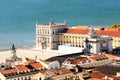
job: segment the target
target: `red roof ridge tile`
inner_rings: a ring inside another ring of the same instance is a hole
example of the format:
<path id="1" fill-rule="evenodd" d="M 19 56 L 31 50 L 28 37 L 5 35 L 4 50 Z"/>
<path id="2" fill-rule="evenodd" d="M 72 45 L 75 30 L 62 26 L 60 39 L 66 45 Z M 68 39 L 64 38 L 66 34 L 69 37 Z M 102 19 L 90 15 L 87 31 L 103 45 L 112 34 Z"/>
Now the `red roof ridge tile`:
<path id="1" fill-rule="evenodd" d="M 37 62 L 29 64 L 34 68 L 37 69 L 43 69 L 44 67 L 41 63 Z"/>
<path id="2" fill-rule="evenodd" d="M 77 27 L 79 28 L 75 27 L 73 28 L 67 28 L 69 29 L 65 32 L 68 34 L 85 34 L 85 35 L 89 33 L 89 30 L 87 28 L 83 28 Z M 97 34 L 100 35 L 108 36 L 115 37 L 120 37 L 120 31 L 116 31 L 108 30 L 97 30 Z"/>
<path id="3" fill-rule="evenodd" d="M 16 68 L 17 69 L 20 71 L 26 71 L 31 70 L 24 65 L 17 65 Z"/>
<path id="4" fill-rule="evenodd" d="M 0 72 L 5 75 L 6 74 L 15 73 L 19 71 L 15 68 L 11 68 L 13 69 L 1 70 Z"/>

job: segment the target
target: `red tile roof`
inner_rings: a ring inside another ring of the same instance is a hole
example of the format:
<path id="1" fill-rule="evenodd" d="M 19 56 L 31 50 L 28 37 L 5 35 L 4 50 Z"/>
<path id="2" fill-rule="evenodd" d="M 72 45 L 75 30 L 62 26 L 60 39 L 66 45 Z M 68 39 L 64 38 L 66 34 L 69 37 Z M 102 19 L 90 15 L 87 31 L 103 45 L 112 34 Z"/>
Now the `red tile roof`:
<path id="1" fill-rule="evenodd" d="M 5 74 L 16 73 L 18 70 L 14 68 L 13 69 L 3 70 L 0 71 L 1 73 L 5 75 Z"/>
<path id="2" fill-rule="evenodd" d="M 109 58 L 113 60 L 118 59 L 120 58 L 120 57 L 110 54 L 104 54 Z"/>
<path id="3" fill-rule="evenodd" d="M 96 78 L 102 78 L 106 76 L 107 75 L 103 73 L 98 71 L 95 71 L 89 74 L 91 76 L 89 77 Z"/>
<path id="4" fill-rule="evenodd" d="M 38 62 L 34 62 L 36 63 L 31 63 L 30 66 L 31 66 L 35 69 L 40 69 L 44 68 L 43 65 Z"/>
<path id="5" fill-rule="evenodd" d="M 110 58 L 105 55 L 107 54 L 94 54 L 88 58 L 92 61 L 102 60 L 104 59 L 108 59 Z"/>
<path id="6" fill-rule="evenodd" d="M 97 34 L 100 35 L 108 36 L 115 37 L 120 37 L 120 30 L 119 32 L 117 31 L 108 31 L 104 30 L 101 30 L 97 31 Z"/>
<path id="7" fill-rule="evenodd" d="M 120 80 L 120 76 L 113 76 L 112 78 L 115 80 Z"/>
<path id="8" fill-rule="evenodd" d="M 88 34 L 89 32 L 89 31 L 86 27 L 82 27 L 78 26 L 80 27 L 70 28 L 66 31 L 66 33 L 71 34 Z M 99 35 L 109 36 L 114 37 L 120 37 L 120 31 L 112 30 L 108 30 L 104 29 L 106 30 L 98 30 L 97 33 Z"/>
<path id="9" fill-rule="evenodd" d="M 72 28 L 68 29 L 66 33 L 73 34 L 88 34 L 89 31 L 86 29 L 77 29 Z"/>
<path id="10" fill-rule="evenodd" d="M 88 62 L 92 62 L 86 57 L 78 57 L 76 58 L 70 58 L 66 61 L 69 61 L 73 64 L 81 64 L 79 63 L 83 64 Z"/>
<path id="11" fill-rule="evenodd" d="M 29 71 L 30 69 L 24 65 L 18 65 L 14 68 L 2 70 L 0 72 L 4 75 L 10 74 L 18 72 Z M 31 66 L 35 69 L 43 69 L 44 67 L 38 62 L 33 62 L 35 63 L 31 63 L 30 66 Z"/>
<path id="12" fill-rule="evenodd" d="M 15 67 L 20 71 L 28 71 L 29 69 L 23 65 L 19 65 Z"/>
<path id="13" fill-rule="evenodd" d="M 5 70 L 1 70 L 0 72 L 5 75 L 6 74 L 14 73 L 24 71 L 28 71 L 29 69 L 23 65 L 19 65 L 14 68 Z"/>

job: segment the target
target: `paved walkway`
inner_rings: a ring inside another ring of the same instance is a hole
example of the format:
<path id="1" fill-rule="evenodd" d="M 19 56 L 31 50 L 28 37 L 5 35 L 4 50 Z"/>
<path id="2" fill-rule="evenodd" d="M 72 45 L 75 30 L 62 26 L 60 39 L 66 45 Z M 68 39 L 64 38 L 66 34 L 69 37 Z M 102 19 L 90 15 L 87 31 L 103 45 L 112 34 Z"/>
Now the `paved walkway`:
<path id="1" fill-rule="evenodd" d="M 17 49 L 16 52 L 17 56 L 21 58 L 25 58 L 26 57 L 30 58 L 35 59 L 35 57 L 36 55 L 38 59 L 40 59 L 44 60 L 49 58 L 55 56 L 59 55 L 57 50 L 48 50 L 50 51 L 46 50 L 41 50 L 34 48 L 30 48 L 28 49 Z M 0 63 L 5 62 L 5 60 L 6 58 L 10 58 L 12 55 L 11 50 L 7 50 L 5 51 L 0 51 Z"/>

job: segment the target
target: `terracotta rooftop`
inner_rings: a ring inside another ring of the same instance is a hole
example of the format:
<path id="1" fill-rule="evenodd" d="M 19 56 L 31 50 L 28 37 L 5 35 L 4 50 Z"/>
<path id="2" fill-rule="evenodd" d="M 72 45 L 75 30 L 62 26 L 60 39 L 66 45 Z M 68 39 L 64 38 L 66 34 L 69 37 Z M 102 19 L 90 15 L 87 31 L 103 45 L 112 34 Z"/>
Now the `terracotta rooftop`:
<path id="1" fill-rule="evenodd" d="M 104 54 L 94 54 L 89 57 L 91 61 L 96 61 L 108 59 L 108 57 Z"/>
<path id="2" fill-rule="evenodd" d="M 0 71 L 2 74 L 6 75 L 7 74 L 16 73 L 18 70 L 14 68 L 13 69 L 3 70 Z"/>
<path id="3" fill-rule="evenodd" d="M 64 60 L 63 64 L 79 64 L 90 63 L 91 62 L 104 60 L 109 59 L 115 60 L 119 58 L 120 57 L 115 56 L 111 54 L 93 54 L 89 56 L 79 56 L 73 57 L 69 57 L 65 60 Z"/>
<path id="4" fill-rule="evenodd" d="M 23 65 L 19 65 L 15 67 L 20 71 L 28 71 L 29 69 Z"/>
<path id="5" fill-rule="evenodd" d="M 81 64 L 89 62 L 92 62 L 86 57 L 79 57 L 75 58 L 69 58 L 66 60 L 71 62 L 71 64 L 80 64 L 81 62 Z"/>
<path id="6" fill-rule="evenodd" d="M 30 66 L 31 66 L 35 69 L 43 69 L 44 68 L 43 65 L 38 62 L 34 62 L 36 63 L 31 63 Z"/>
<path id="7" fill-rule="evenodd" d="M 19 72 L 26 71 L 30 70 L 29 69 L 23 65 L 20 65 L 16 66 L 16 67 L 11 69 L 1 70 L 0 72 L 5 75 L 8 74 Z"/>
<path id="8" fill-rule="evenodd" d="M 89 31 L 86 26 L 79 26 L 72 28 L 68 28 L 68 31 L 67 29 L 66 33 L 73 34 L 85 34 L 85 35 L 89 33 Z M 117 30 L 112 30 L 106 29 L 104 30 L 97 30 L 97 34 L 100 35 L 108 36 L 115 37 L 120 37 L 120 30 L 115 31 Z"/>
<path id="9" fill-rule="evenodd" d="M 110 31 L 104 30 L 101 30 L 97 31 L 97 34 L 100 35 L 108 36 L 115 37 L 120 37 L 120 30 L 119 32 L 117 31 Z"/>
<path id="10" fill-rule="evenodd" d="M 95 78 L 100 78 L 100 79 L 106 76 L 104 73 L 98 71 L 94 71 L 88 75 L 90 75 L 90 77 Z"/>
<path id="11" fill-rule="evenodd" d="M 66 59 L 63 63 L 65 64 L 66 62 L 66 65 L 68 61 L 72 64 L 81 64 L 79 63 L 83 64 L 89 62 L 99 61 L 102 60 L 111 59 L 115 60 L 115 59 L 119 58 L 119 57 L 109 54 L 92 54 L 91 56 L 87 56 L 81 57 L 83 56 L 75 57 L 70 57 Z"/>
<path id="12" fill-rule="evenodd" d="M 86 29 L 77 29 L 71 28 L 67 30 L 66 33 L 73 34 L 88 34 L 89 31 Z"/>
<path id="13" fill-rule="evenodd" d="M 120 58 L 120 57 L 110 54 L 105 54 L 107 57 L 114 60 Z"/>
<path id="14" fill-rule="evenodd" d="M 13 74 L 19 72 L 24 72 L 25 70 L 25 72 L 30 70 L 31 69 L 43 69 L 44 68 L 39 62 L 36 62 L 32 63 L 28 65 L 18 65 L 13 68 L 2 70 L 0 72 L 4 75 Z M 29 68 L 29 66 L 30 66 L 30 67 Z"/>

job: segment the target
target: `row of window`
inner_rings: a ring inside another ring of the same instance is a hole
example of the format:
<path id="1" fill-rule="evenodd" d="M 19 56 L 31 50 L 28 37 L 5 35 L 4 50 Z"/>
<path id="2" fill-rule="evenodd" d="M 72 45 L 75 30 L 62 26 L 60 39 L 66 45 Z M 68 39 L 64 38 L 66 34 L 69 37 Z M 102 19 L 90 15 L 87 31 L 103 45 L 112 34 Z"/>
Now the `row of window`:
<path id="1" fill-rule="evenodd" d="M 78 43 L 82 44 L 84 41 L 83 42 L 83 37 L 79 37 L 67 36 L 59 36 L 59 41 L 62 41 L 64 43 L 65 42 L 72 43 L 70 42 Z"/>
<path id="2" fill-rule="evenodd" d="M 36 33 L 41 34 L 49 34 L 49 30 L 47 30 L 41 29 L 43 30 L 40 29 L 36 31 L 38 32 Z"/>
<path id="3" fill-rule="evenodd" d="M 46 38 L 40 37 L 38 37 L 37 40 L 37 42 L 44 42 L 49 43 L 50 39 L 49 37 L 44 37 Z M 58 42 L 58 38 L 54 37 L 53 38 L 51 42 Z"/>
<path id="4" fill-rule="evenodd" d="M 120 41 L 118 40 L 113 40 L 112 42 L 112 46 L 115 47 L 116 47 L 120 46 Z"/>
<path id="5" fill-rule="evenodd" d="M 70 43 L 74 43 L 83 44 L 83 42 L 84 42 L 82 38 L 77 39 L 73 38 L 66 38 L 58 37 L 60 38 L 53 37 L 52 41 L 50 42 L 57 42 Z M 37 40 L 37 42 L 45 42 L 49 43 L 50 39 L 49 37 L 47 38 L 38 37 Z"/>
<path id="6" fill-rule="evenodd" d="M 82 44 L 84 41 L 83 42 L 83 37 L 71 36 L 59 36 L 59 41 L 65 43 L 77 43 L 80 44 L 78 43 Z M 116 40 L 113 40 L 112 42 L 112 46 L 116 47 L 120 46 L 120 41 Z"/>
<path id="7" fill-rule="evenodd" d="M 21 77 L 13 79 L 10 80 L 31 80 L 31 77 L 29 76 L 25 76 L 27 77 Z"/>
<path id="8" fill-rule="evenodd" d="M 68 36 L 59 36 L 59 38 L 55 37 L 54 36 L 51 42 L 55 42 L 66 43 L 70 43 L 83 44 L 84 43 L 83 38 L 84 37 L 80 37 Z M 38 37 L 37 41 L 38 39 L 38 42 L 46 41 L 45 42 L 49 43 L 50 39 L 49 37 L 47 38 Z M 115 47 L 116 47 L 120 46 L 120 41 L 114 40 L 112 42 L 112 46 Z"/>
<path id="9" fill-rule="evenodd" d="M 37 40 L 37 42 L 45 42 L 49 43 L 49 38 L 38 37 Z"/>
<path id="10" fill-rule="evenodd" d="M 43 30 L 38 30 L 37 33 L 40 34 L 48 35 L 51 34 L 49 30 L 47 30 L 41 29 Z M 52 34 L 57 34 L 58 31 L 57 30 L 53 30 Z"/>
<path id="11" fill-rule="evenodd" d="M 64 32 L 64 29 L 53 29 L 51 34 L 49 30 L 49 29 L 38 29 L 37 32 L 37 34 L 45 34 L 43 35 L 55 34 Z"/>

